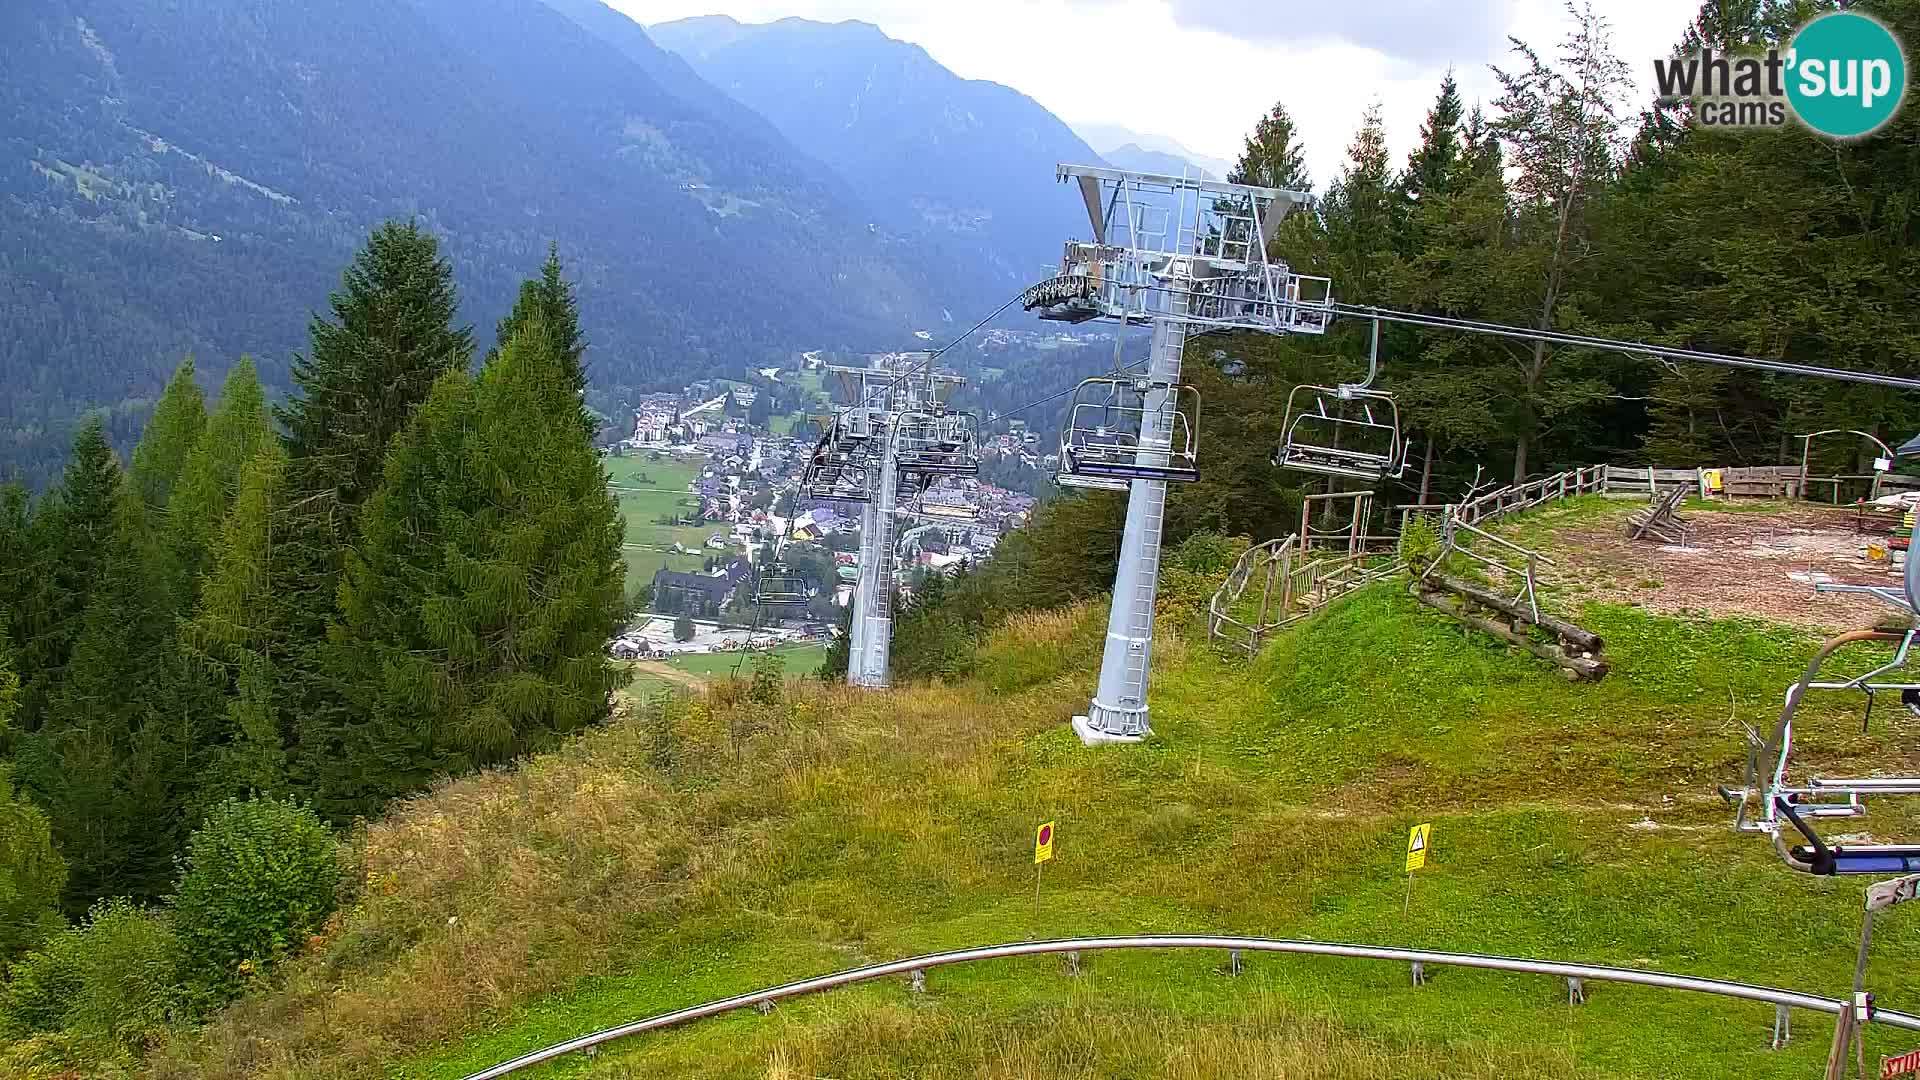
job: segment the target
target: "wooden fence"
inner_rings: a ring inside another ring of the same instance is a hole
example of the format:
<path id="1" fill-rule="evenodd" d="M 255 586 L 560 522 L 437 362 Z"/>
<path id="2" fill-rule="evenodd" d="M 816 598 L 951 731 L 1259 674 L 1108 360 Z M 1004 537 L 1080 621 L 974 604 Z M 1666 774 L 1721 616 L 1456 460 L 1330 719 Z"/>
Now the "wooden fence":
<path id="1" fill-rule="evenodd" d="M 1655 466 L 1594 465 L 1498 489 L 1459 506 L 1460 519 L 1472 523 L 1575 495 L 1586 494 L 1651 499 L 1656 491 L 1666 491 L 1683 484 L 1702 497 L 1708 496 L 1713 473 L 1720 477 L 1720 493 L 1732 497 L 1763 498 L 1800 498 L 1809 484 L 1820 485 L 1835 481 L 1868 480 L 1872 477 L 1803 478 L 1799 466 L 1736 468 L 1663 468 Z M 1401 523 L 1411 514 L 1438 514 L 1451 504 L 1400 504 Z M 1920 479 L 1885 475 L 1879 477 L 1881 489 L 1920 489 Z"/>

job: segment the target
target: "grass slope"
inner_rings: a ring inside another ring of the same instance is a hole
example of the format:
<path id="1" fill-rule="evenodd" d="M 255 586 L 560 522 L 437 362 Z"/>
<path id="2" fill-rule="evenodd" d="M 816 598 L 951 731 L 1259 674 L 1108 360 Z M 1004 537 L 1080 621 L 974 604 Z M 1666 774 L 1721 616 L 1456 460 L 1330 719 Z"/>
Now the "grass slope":
<path id="1" fill-rule="evenodd" d="M 1570 686 L 1543 665 L 1492 647 L 1386 587 L 1355 595 L 1246 665 L 1184 643 L 1168 619 L 1156 657 L 1154 740 L 1136 748 L 1083 749 L 1063 721 L 1086 700 L 1104 618 L 1095 606 L 1018 620 L 985 643 L 986 675 L 965 685 L 869 693 L 796 685 L 779 707 L 751 703 L 731 685 L 667 714 L 631 718 L 519 769 L 456 781 L 370 825 L 356 856 L 357 896 L 284 981 L 154 1055 L 154 1077 L 449 1077 L 602 1026 L 800 977 L 934 950 L 1033 937 L 1143 932 L 1245 933 L 1531 955 L 1711 975 L 1836 994 L 1848 984 L 1863 883 L 1814 880 L 1786 871 L 1758 838 L 1732 834 L 1711 785 L 1738 779 L 1741 721 L 1765 724 L 1808 649 L 1804 637 L 1758 624 L 1657 619 L 1628 608 L 1588 608 L 1582 618 L 1608 639 L 1614 672 L 1599 686 Z M 710 1020 L 548 1066 L 539 1076 L 1800 1077 L 1816 1073 L 1830 1027 L 1805 1013 L 1787 1051 L 1767 1051 L 1768 1008 L 1627 987 L 1596 986 L 1578 1009 L 1553 980 L 1442 970 L 1422 989 L 1389 964 L 1255 956 L 1239 979 L 1222 974 L 1218 955 L 1093 954 L 1076 980 L 1043 959 L 937 970 L 925 997 L 888 983 Z M 1855 716 L 1818 702 L 1802 714 L 1806 748 L 1842 769 L 1915 745 L 1916 722 L 1892 708 L 1864 735 Z M 1877 929 L 1870 980 L 1889 1008 L 1920 1009 L 1908 972 L 1920 958 L 1920 921 L 1895 915 Z M 1414 882 L 1407 914 L 1400 863 L 1408 825 L 1435 820 L 1433 862 Z M 1058 820 L 1058 850 L 1037 900 L 1029 851 L 1035 823 Z M 1870 824 L 1891 835 L 1916 823 L 1882 808 Z M 1874 1029 L 1869 1052 L 1906 1050 L 1908 1039 Z"/>
<path id="2" fill-rule="evenodd" d="M 668 667 L 706 680 L 731 677 L 737 672 L 741 678 L 751 678 L 755 656 L 738 653 L 713 653 L 676 656 L 662 662 Z M 785 674 L 791 679 L 815 675 L 825 661 L 826 647 L 819 645 L 799 644 L 780 647 L 771 651 L 782 660 Z M 623 692 L 630 701 L 643 701 L 653 693 L 674 688 L 674 683 L 636 667 L 632 681 Z"/>

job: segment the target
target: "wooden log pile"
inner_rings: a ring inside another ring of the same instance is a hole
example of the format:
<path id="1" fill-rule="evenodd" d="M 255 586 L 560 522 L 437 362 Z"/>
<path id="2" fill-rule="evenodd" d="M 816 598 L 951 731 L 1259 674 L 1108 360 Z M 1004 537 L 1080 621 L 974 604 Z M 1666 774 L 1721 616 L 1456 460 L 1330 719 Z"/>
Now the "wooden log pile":
<path id="1" fill-rule="evenodd" d="M 1542 611 L 1537 618 L 1527 606 L 1468 582 L 1443 574 L 1432 574 L 1413 583 L 1412 594 L 1422 604 L 1473 628 L 1558 666 L 1569 681 L 1599 681 L 1608 672 L 1608 664 L 1601 654 L 1605 642 L 1597 635 L 1577 625 Z M 1529 631 L 1536 627 L 1555 635 L 1557 643 L 1540 642 Z"/>

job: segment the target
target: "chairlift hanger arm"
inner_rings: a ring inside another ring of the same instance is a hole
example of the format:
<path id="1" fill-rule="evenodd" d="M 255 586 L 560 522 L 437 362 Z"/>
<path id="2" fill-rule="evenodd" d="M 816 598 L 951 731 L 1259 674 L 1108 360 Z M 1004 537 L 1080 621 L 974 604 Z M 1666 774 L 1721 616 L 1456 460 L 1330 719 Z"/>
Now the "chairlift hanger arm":
<path id="1" fill-rule="evenodd" d="M 1337 303 L 1331 306 L 1335 314 L 1448 330 L 1551 343 L 1564 346 L 1646 355 L 1669 360 L 1701 363 L 1773 373 L 1854 382 L 1906 390 L 1920 390 L 1920 379 L 1783 361 L 1763 360 L 1705 351 L 1546 330 L 1529 329 L 1468 319 Z"/>

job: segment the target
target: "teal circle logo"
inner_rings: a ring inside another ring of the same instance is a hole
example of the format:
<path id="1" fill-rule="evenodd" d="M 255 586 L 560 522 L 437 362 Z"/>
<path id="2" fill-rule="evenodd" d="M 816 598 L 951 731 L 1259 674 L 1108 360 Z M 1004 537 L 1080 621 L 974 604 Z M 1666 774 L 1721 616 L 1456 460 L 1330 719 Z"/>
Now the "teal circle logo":
<path id="1" fill-rule="evenodd" d="M 1815 132 L 1840 139 L 1867 136 L 1886 124 L 1898 109 L 1907 91 L 1907 66 L 1901 45 L 1891 32 L 1874 18 L 1854 12 L 1836 12 L 1813 19 L 1800 29 L 1791 42 L 1786 85 L 1787 98 L 1796 115 Z"/>

